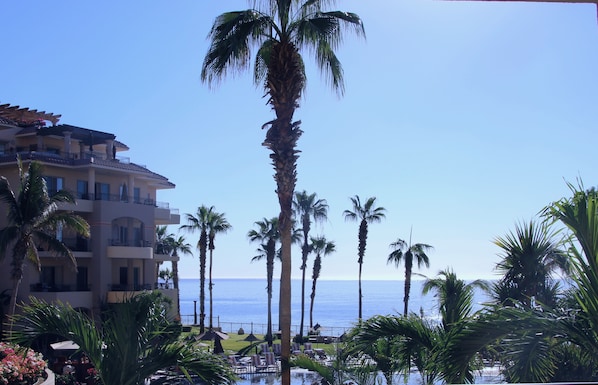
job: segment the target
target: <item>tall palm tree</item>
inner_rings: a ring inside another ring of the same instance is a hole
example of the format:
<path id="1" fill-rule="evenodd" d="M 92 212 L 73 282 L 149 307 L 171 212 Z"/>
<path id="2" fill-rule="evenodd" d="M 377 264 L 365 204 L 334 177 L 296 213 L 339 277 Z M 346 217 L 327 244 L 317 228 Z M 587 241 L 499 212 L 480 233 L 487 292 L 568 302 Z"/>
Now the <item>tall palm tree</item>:
<path id="1" fill-rule="evenodd" d="M 375 207 L 376 197 L 371 197 L 362 205 L 361 201 L 358 195 L 350 198 L 352 205 L 352 210 L 345 210 L 343 213 L 345 220 L 357 221 L 360 223 L 358 235 L 358 260 L 359 268 L 358 283 L 359 289 L 358 296 L 359 300 L 358 319 L 362 320 L 362 286 L 361 282 L 363 259 L 366 247 L 368 232 L 368 224 L 381 222 L 382 219 L 385 218 L 385 213 L 386 209 L 383 207 Z"/>
<path id="2" fill-rule="evenodd" d="M 185 230 L 191 232 L 199 231 L 200 235 L 197 246 L 200 252 L 199 260 L 200 264 L 200 333 L 205 332 L 205 292 L 206 266 L 208 242 L 209 223 L 214 211 L 214 206 L 208 207 L 204 205 L 199 206 L 195 215 L 186 213 L 187 224 L 180 226 L 180 230 Z"/>
<path id="3" fill-rule="evenodd" d="M 181 326 L 172 322 L 165 317 L 168 313 L 164 298 L 160 294 L 153 292 L 132 297 L 117 306 L 110 307 L 103 313 L 101 322 L 96 321 L 66 304 L 49 304 L 34 298 L 15 319 L 18 328 L 14 333 L 14 341 L 29 347 L 37 338 L 46 334 L 50 334 L 74 341 L 88 357 L 97 372 L 101 384 L 109 385 L 143 385 L 147 379 L 157 371 L 176 366 L 185 374 L 199 376 L 201 381 L 211 385 L 232 383 L 234 376 L 230 367 L 220 356 L 199 351 L 191 344 L 180 339 Z"/>
<path id="4" fill-rule="evenodd" d="M 569 263 L 566 253 L 560 249 L 558 244 L 554 241 L 555 234 L 547 229 L 544 225 L 538 224 L 533 220 L 527 223 L 516 224 L 515 232 L 511 232 L 505 236 L 496 238 L 494 243 L 502 249 L 502 259 L 497 265 L 496 269 L 503 275 L 496 287 L 496 297 L 502 304 L 509 304 L 514 301 L 531 308 L 536 302 L 549 306 L 555 305 L 557 299 L 553 297 L 555 281 L 552 277 L 553 273 L 559 270 L 567 272 Z"/>
<path id="5" fill-rule="evenodd" d="M 209 34 L 211 44 L 203 62 L 201 79 L 209 84 L 214 84 L 232 72 L 247 68 L 251 57 L 251 48 L 257 47 L 254 72 L 255 84 L 263 85 L 270 104 L 276 115 L 275 119 L 262 126 L 268 128 L 263 145 L 271 150 L 271 157 L 275 172 L 276 190 L 280 206 L 279 225 L 281 237 L 282 277 L 280 288 L 281 295 L 280 310 L 282 337 L 282 385 L 290 385 L 290 369 L 288 360 L 290 355 L 291 303 L 291 261 L 292 201 L 296 182 L 297 142 L 302 132 L 299 121 L 292 120 L 306 84 L 306 74 L 301 49 L 314 54 L 319 68 L 328 75 L 331 86 L 341 94 L 344 92 L 342 67 L 335 53 L 347 26 L 358 35 L 366 35 L 361 19 L 353 13 L 335 11 L 327 12 L 324 8 L 332 1 L 320 0 L 269 0 L 255 3 L 254 9 L 225 13 L 216 18 Z"/>
<path id="6" fill-rule="evenodd" d="M 11 278 L 13 282 L 9 310 L 9 314 L 14 314 L 15 310 L 19 287 L 23 277 L 23 272 L 27 261 L 32 262 L 40 271 L 41 267 L 38 251 L 38 247 L 42 246 L 56 256 L 68 258 L 76 269 L 76 261 L 71 250 L 57 236 L 57 229 L 69 230 L 88 238 L 90 234 L 89 225 L 85 219 L 71 211 L 59 210 L 59 203 L 75 203 L 75 197 L 65 190 L 58 191 L 50 196 L 43 175 L 42 164 L 32 161 L 25 171 L 22 162 L 18 158 L 19 182 L 18 190 L 15 195 L 6 177 L 0 177 L 0 200 L 5 204 L 4 208 L 8 221 L 7 226 L 0 230 L 0 260 L 5 258 L 8 253 L 11 257 Z"/>
<path id="7" fill-rule="evenodd" d="M 215 245 L 214 241 L 217 233 L 224 233 L 231 229 L 232 227 L 227 220 L 224 213 L 219 213 L 213 212 L 208 223 L 208 247 L 210 252 L 209 261 L 209 300 L 210 308 L 209 329 L 211 330 L 213 327 L 213 294 L 212 296 L 213 288 L 212 276 L 213 256 L 213 250 L 215 249 Z"/>
<path id="8" fill-rule="evenodd" d="M 327 220 L 328 205 L 324 199 L 317 199 L 317 193 L 309 194 L 304 190 L 301 192 L 296 192 L 293 203 L 294 213 L 297 219 L 301 219 L 303 236 L 302 255 L 302 262 L 300 268 L 302 272 L 301 301 L 301 319 L 299 333 L 299 338 L 301 342 L 303 338 L 305 303 L 305 281 L 308 256 L 310 252 L 309 236 L 309 232 L 311 228 L 311 220 L 313 219 L 315 223 Z"/>
<path id="9" fill-rule="evenodd" d="M 313 266 L 312 279 L 312 289 L 310 297 L 310 329 L 313 328 L 313 312 L 314 304 L 316 293 L 316 289 L 317 279 L 319 278 L 321 270 L 321 263 L 322 257 L 331 254 L 336 251 L 336 247 L 334 241 L 327 241 L 323 235 L 318 237 L 311 237 L 311 248 L 316 255 Z"/>
<path id="10" fill-rule="evenodd" d="M 180 255 L 193 255 L 191 248 L 191 244 L 187 243 L 185 237 L 181 236 L 175 237 L 174 236 L 167 239 L 168 245 L 171 251 L 172 261 L 173 283 L 174 289 L 176 289 L 177 301 L 177 306 L 178 318 L 181 319 L 180 310 L 180 300 L 179 283 L 179 279 L 178 260 Z"/>
<path id="11" fill-rule="evenodd" d="M 272 327 L 272 301 L 274 262 L 276 254 L 276 244 L 280 238 L 278 227 L 278 218 L 274 217 L 271 219 L 263 218 L 263 220 L 255 222 L 258 228 L 257 230 L 253 229 L 249 231 L 247 235 L 251 242 L 260 242 L 260 248 L 257 250 L 259 254 L 253 257 L 251 261 L 257 261 L 265 258 L 267 270 L 267 311 L 268 315 L 266 340 L 270 346 L 273 340 Z"/>
<path id="12" fill-rule="evenodd" d="M 408 305 L 410 294 L 413 263 L 414 257 L 417 263 L 417 267 L 419 268 L 423 265 L 429 268 L 429 258 L 426 252 L 434 248 L 430 245 L 421 243 L 411 244 L 411 240 L 408 245 L 404 240 L 399 239 L 389 245 L 394 250 L 388 255 L 387 263 L 394 263 L 397 269 L 402 261 L 405 265 L 404 301 L 404 315 L 408 315 Z"/>

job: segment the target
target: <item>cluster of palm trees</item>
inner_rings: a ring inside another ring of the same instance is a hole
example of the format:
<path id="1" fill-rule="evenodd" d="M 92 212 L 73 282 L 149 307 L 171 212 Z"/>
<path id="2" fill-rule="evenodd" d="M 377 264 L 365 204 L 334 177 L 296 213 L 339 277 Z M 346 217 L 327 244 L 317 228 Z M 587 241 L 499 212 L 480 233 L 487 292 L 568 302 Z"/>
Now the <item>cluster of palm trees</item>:
<path id="1" fill-rule="evenodd" d="M 352 330 L 343 354 L 369 367 L 374 372 L 381 371 L 389 385 L 395 381 L 394 374 L 399 373 L 409 376 L 411 368 L 416 368 L 424 384 L 443 383 L 472 383 L 477 372 L 490 362 L 498 364 L 505 380 L 509 382 L 534 382 L 595 381 L 598 370 L 598 254 L 598 194 L 594 189 L 584 190 L 581 186 L 571 187 L 573 196 L 552 203 L 543 210 L 541 218 L 516 225 L 516 230 L 494 241 L 502 249 L 501 259 L 496 268 L 502 277 L 492 284 L 479 280 L 465 283 L 450 269 L 442 270 L 437 277 L 425 280 L 423 293 L 433 292 L 438 303 L 439 322 L 411 312 L 401 315 L 377 316 L 362 321 Z M 490 299 L 480 310 L 473 312 L 473 289 L 487 291 Z M 301 362 L 304 367 L 317 364 Z"/>
<path id="2" fill-rule="evenodd" d="M 202 205 L 198 207 L 196 214 L 192 214 L 188 213 L 185 215 L 187 224 L 181 225 L 179 229 L 188 232 L 199 232 L 200 236 L 196 246 L 199 251 L 200 272 L 200 320 L 199 325 L 201 334 L 205 331 L 206 266 L 208 270 L 209 310 L 210 317 L 209 320 L 209 329 L 213 328 L 212 310 L 213 306 L 212 288 L 213 290 L 212 273 L 213 252 L 215 248 L 215 238 L 217 234 L 226 232 L 232 227 L 223 213 L 216 212 L 214 206 L 209 206 Z M 167 226 L 156 226 L 156 252 L 160 254 L 164 254 L 172 256 L 172 273 L 173 285 L 175 289 L 179 289 L 178 260 L 179 255 L 192 255 L 191 245 L 187 243 L 185 237 L 180 235 L 176 236 L 172 233 L 168 233 Z M 158 275 L 159 270 L 157 267 L 156 271 Z M 209 261 L 208 258 L 208 249 L 209 251 Z"/>
<path id="3" fill-rule="evenodd" d="M 322 235 L 314 237 L 309 235 L 311 229 L 312 221 L 321 222 L 327 220 L 328 208 L 326 200 L 317 198 L 315 193 L 309 194 L 305 190 L 295 193 L 293 204 L 293 223 L 301 222 L 301 228 L 293 226 L 292 237 L 293 242 L 301 244 L 302 258 L 300 268 L 302 272 L 301 303 L 301 325 L 298 340 L 302 341 L 303 337 L 305 314 L 305 288 L 308 256 L 311 252 L 315 254 L 312 272 L 312 283 L 310 299 L 310 329 L 313 328 L 313 311 L 316 293 L 317 281 L 320 275 L 323 257 L 334 252 L 336 247 L 333 241 L 329 241 Z M 247 235 L 250 241 L 259 243 L 258 254 L 252 258 L 252 261 L 265 259 L 267 268 L 268 323 L 266 337 L 267 342 L 272 344 L 272 318 L 271 313 L 272 287 L 274 264 L 276 258 L 280 259 L 281 250 L 277 245 L 280 241 L 279 219 L 275 217 L 270 219 L 264 218 L 260 221 L 255 222 L 256 228 L 249 231 Z"/>

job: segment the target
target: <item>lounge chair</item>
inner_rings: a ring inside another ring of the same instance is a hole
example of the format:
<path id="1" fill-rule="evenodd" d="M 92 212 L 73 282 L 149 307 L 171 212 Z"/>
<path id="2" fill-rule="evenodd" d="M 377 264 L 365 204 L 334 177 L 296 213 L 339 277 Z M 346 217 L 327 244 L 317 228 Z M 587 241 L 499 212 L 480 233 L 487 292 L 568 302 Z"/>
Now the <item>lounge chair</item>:
<path id="1" fill-rule="evenodd" d="M 248 367 L 244 364 L 237 361 L 236 356 L 232 355 L 228 355 L 228 361 L 231 366 L 236 373 L 246 372 Z"/>
<path id="2" fill-rule="evenodd" d="M 313 349 L 312 348 L 312 344 L 308 342 L 307 341 L 304 345 L 303 353 L 312 358 L 315 358 L 315 353 Z"/>
<path id="3" fill-rule="evenodd" d="M 282 351 L 281 348 L 281 344 L 277 343 L 276 343 L 272 345 L 272 348 L 273 352 L 276 356 L 280 356 Z"/>
<path id="4" fill-rule="evenodd" d="M 261 358 L 258 354 L 255 354 L 251 356 L 252 361 L 252 365 L 255 369 L 256 372 L 260 371 L 267 368 L 267 365 L 263 364 Z"/>
<path id="5" fill-rule="evenodd" d="M 292 354 L 301 354 L 301 349 L 300 344 L 295 342 L 295 343 L 292 344 L 291 350 Z"/>
<path id="6" fill-rule="evenodd" d="M 266 352 L 265 355 L 265 364 L 268 369 L 273 369 L 278 370 L 278 365 L 276 359 L 276 358 L 273 352 Z"/>
<path id="7" fill-rule="evenodd" d="M 260 344 L 260 354 L 265 354 L 265 353 L 270 351 L 270 349 L 267 343 L 264 343 Z"/>

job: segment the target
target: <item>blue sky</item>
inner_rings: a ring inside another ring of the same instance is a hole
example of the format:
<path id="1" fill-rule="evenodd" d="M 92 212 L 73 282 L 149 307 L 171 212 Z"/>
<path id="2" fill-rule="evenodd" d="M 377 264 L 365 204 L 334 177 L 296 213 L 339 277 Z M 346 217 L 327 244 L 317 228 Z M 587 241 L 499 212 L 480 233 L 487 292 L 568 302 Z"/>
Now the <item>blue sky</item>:
<path id="1" fill-rule="evenodd" d="M 373 197 L 388 210 L 386 221 L 371 225 L 363 270 L 365 279 L 401 279 L 404 271 L 386 263 L 390 243 L 413 234 L 412 241 L 433 244 L 430 269 L 421 271 L 429 277 L 450 266 L 462 278 L 495 277 L 493 269 L 499 258 L 493 239 L 514 229 L 515 223 L 533 218 L 545 205 L 569 194 L 566 182 L 582 178 L 586 186 L 595 185 L 598 174 L 596 163 L 598 85 L 598 23 L 594 5 L 490 2 L 347 0 L 337 4 L 338 9 L 358 13 L 364 21 L 367 39 L 362 41 L 349 34 L 338 54 L 345 71 L 346 95 L 340 99 L 329 89 L 307 56 L 309 83 L 296 118 L 302 121 L 297 189 L 316 193 L 330 203 L 329 220 L 312 231 L 336 242 L 338 251 L 324 260 L 322 279 L 357 279 L 357 223 L 344 222 L 342 211 L 350 207 L 349 196 Z M 214 277 L 264 277 L 265 263 L 249 263 L 257 245 L 249 244 L 246 235 L 256 220 L 277 215 L 278 204 L 267 150 L 261 146 L 265 134 L 259 127 L 273 115 L 247 72 L 227 79 L 215 90 L 200 82 L 201 64 L 209 43 L 205 39 L 215 17 L 222 12 L 249 8 L 246 0 L 200 1 L 53 2 L 25 0 L 3 3 L 3 51 L 0 102 L 63 114 L 60 122 L 113 133 L 128 146 L 130 159 L 168 177 L 178 188 L 160 193 L 158 199 L 185 213 L 194 213 L 200 204 L 214 205 L 217 211 L 225 212 L 233 230 L 216 238 Z M 198 277 L 198 252 L 181 260 L 183 278 Z M 299 278 L 299 249 L 294 250 L 293 273 Z M 195 246 L 198 236 L 186 233 L 187 240 Z"/>

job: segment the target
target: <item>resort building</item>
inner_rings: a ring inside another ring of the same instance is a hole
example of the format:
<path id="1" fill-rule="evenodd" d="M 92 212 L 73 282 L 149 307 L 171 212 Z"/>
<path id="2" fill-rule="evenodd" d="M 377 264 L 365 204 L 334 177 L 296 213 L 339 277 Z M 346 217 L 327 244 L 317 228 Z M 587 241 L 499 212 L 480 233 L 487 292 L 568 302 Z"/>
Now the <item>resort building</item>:
<path id="1" fill-rule="evenodd" d="M 74 211 L 90 223 L 91 235 L 89 239 L 61 232 L 56 236 L 71 248 L 77 261 L 77 269 L 67 260 L 40 249 L 41 271 L 31 264 L 27 265 L 18 294 L 18 302 L 27 301 L 30 295 L 52 302 L 59 301 L 95 314 L 104 303 L 117 303 L 137 292 L 157 288 L 157 279 L 160 262 L 171 261 L 173 257 L 156 253 L 155 237 L 157 225 L 180 224 L 179 212 L 170 208 L 168 204 L 157 201 L 157 191 L 164 189 L 172 189 L 176 186 L 166 178 L 151 171 L 144 166 L 133 163 L 123 155 L 129 148 L 110 133 L 58 123 L 60 115 L 2 104 L 0 108 L 0 176 L 6 176 L 16 195 L 19 186 L 17 160 L 19 154 L 25 169 L 32 160 L 42 163 L 49 193 L 64 189 L 73 193 L 77 200 L 76 204 L 64 204 L 59 208 Z M 9 252 L 0 266 L 0 291 L 11 289 L 10 268 L 11 256 Z M 0 229 L 7 225 L 6 210 L 0 202 Z M 172 299 L 175 308 L 177 295 L 174 289 L 161 287 L 165 294 Z"/>

